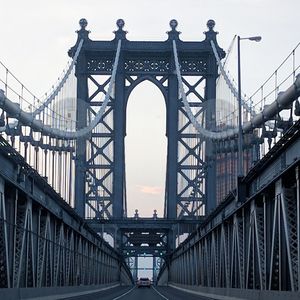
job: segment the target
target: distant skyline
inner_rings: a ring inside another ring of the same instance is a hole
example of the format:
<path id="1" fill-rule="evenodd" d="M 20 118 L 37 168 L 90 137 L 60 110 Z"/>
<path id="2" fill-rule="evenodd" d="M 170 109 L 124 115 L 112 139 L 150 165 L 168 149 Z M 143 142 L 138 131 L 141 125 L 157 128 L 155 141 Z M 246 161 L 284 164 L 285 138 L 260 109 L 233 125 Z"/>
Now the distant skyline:
<path id="1" fill-rule="evenodd" d="M 200 41 L 204 39 L 203 32 L 207 30 L 206 23 L 208 19 L 214 19 L 216 23 L 215 29 L 218 33 L 218 44 L 226 51 L 235 33 L 242 36 L 261 35 L 263 39 L 260 43 L 249 43 L 245 41 L 242 45 L 242 79 L 243 91 L 250 95 L 275 69 L 300 40 L 300 35 L 296 27 L 300 9 L 300 1 L 294 0 L 280 1 L 262 0 L 229 0 L 219 1 L 189 0 L 185 1 L 173 0 L 147 0 L 113 1 L 91 0 L 86 1 L 68 0 L 39 1 L 35 0 L 19 1 L 15 0 L 9 1 L 0 0 L 2 26 L 0 28 L 1 43 L 0 52 L 0 59 L 31 91 L 40 96 L 53 85 L 68 61 L 67 50 L 75 44 L 76 38 L 75 30 L 79 29 L 78 20 L 84 17 L 89 23 L 87 29 L 91 31 L 90 38 L 94 40 L 111 40 L 114 36 L 112 31 L 116 30 L 115 21 L 122 17 L 125 21 L 125 28 L 128 32 L 127 39 L 132 40 L 166 40 L 170 20 L 174 18 L 178 20 L 178 30 L 182 32 L 181 39 L 185 41 Z M 158 89 L 150 83 L 143 83 L 134 90 L 129 100 L 126 145 L 128 215 L 132 216 L 136 207 L 143 216 L 152 216 L 154 207 L 157 211 L 162 217 L 163 209 L 166 158 L 165 113 L 163 97 Z M 236 71 L 236 56 L 232 56 L 233 75 Z"/>

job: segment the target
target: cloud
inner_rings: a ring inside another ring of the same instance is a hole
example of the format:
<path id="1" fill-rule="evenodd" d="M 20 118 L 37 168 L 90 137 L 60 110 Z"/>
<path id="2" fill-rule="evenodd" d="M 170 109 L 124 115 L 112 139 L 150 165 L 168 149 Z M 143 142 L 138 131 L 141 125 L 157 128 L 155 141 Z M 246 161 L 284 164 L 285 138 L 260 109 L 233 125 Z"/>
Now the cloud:
<path id="1" fill-rule="evenodd" d="M 137 185 L 138 188 L 140 192 L 146 194 L 157 195 L 162 194 L 163 190 L 163 188 L 159 186 L 151 186 L 141 185 Z"/>

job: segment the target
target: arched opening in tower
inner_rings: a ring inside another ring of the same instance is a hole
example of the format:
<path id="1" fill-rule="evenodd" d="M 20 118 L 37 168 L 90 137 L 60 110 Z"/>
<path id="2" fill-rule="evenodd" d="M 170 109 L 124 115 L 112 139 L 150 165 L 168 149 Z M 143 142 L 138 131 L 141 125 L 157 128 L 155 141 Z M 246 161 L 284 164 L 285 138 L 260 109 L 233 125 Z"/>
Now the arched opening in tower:
<path id="1" fill-rule="evenodd" d="M 164 210 L 164 203 L 166 170 L 167 149 L 166 126 L 166 108 L 163 94 L 157 86 L 149 81 L 143 81 L 135 87 L 129 97 L 127 106 L 126 125 L 125 153 L 126 171 L 127 216 L 132 217 L 135 215 L 141 217 L 152 217 L 156 209 L 157 215 L 162 217 Z"/>

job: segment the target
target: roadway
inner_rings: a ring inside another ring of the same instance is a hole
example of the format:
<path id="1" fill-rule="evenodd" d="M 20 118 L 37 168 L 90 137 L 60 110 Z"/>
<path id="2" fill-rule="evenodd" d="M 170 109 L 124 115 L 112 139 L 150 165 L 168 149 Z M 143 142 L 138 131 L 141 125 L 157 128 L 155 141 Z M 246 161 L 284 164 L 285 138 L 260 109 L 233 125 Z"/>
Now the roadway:
<path id="1" fill-rule="evenodd" d="M 211 300 L 214 298 L 208 298 L 187 293 L 178 290 L 171 287 L 153 287 L 149 288 L 125 287 L 117 287 L 105 291 L 84 295 L 74 297 L 64 298 L 62 299 L 69 300 L 130 300 L 184 300 Z"/>

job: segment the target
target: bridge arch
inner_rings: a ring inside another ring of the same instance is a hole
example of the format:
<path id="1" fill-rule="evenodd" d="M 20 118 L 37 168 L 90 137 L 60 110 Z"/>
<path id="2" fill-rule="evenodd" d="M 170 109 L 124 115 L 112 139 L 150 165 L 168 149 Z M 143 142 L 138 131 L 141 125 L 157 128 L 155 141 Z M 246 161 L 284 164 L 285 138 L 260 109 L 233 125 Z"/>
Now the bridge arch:
<path id="1" fill-rule="evenodd" d="M 158 80 L 151 76 L 136 77 L 127 90 L 125 109 L 125 126 L 126 136 L 125 141 L 126 195 L 127 209 L 128 217 L 133 217 L 136 209 L 138 209 L 140 217 L 152 217 L 155 208 L 159 216 L 163 216 L 164 212 L 165 179 L 166 173 L 167 151 L 166 124 L 167 113 L 166 100 L 166 87 Z M 154 149 L 150 150 L 153 145 Z"/>
<path id="2" fill-rule="evenodd" d="M 135 80 L 131 81 L 129 86 L 128 87 L 125 99 L 126 103 L 126 107 L 127 109 L 128 100 L 132 92 L 137 86 L 146 81 L 148 81 L 152 83 L 161 91 L 165 101 L 166 107 L 167 105 L 167 88 L 163 84 L 156 76 L 147 75 L 144 75 L 137 77 Z"/>

